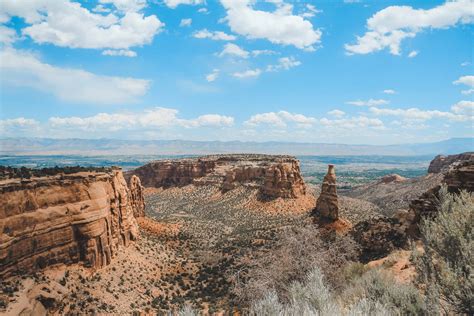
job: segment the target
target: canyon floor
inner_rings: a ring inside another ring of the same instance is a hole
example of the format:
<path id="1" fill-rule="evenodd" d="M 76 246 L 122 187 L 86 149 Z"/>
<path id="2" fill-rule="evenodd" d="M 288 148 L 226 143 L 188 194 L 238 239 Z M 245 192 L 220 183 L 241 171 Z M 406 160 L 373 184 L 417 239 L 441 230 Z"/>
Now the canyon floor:
<path id="1" fill-rule="evenodd" d="M 239 310 L 231 289 L 239 279 L 239 273 L 254 257 L 270 251 L 284 229 L 311 223 L 309 213 L 315 204 L 315 198 L 319 193 L 317 187 L 309 186 L 307 194 L 296 199 L 262 199 L 256 189 L 239 187 L 223 194 L 218 187 L 189 185 L 181 188 L 157 189 L 146 189 L 146 211 L 148 218 L 140 218 L 141 238 L 130 246 L 106 267 L 94 273 L 80 266 L 59 266 L 33 276 L 14 277 L 3 281 L 1 299 L 9 302 L 6 314 L 16 315 L 27 306 L 29 292 L 42 290 L 48 293 L 43 304 L 56 310 L 58 314 L 104 313 L 161 312 L 178 309 L 187 304 L 196 309 L 210 312 Z M 370 203 L 355 199 L 341 197 L 341 214 L 353 223 L 374 215 L 377 207 Z"/>

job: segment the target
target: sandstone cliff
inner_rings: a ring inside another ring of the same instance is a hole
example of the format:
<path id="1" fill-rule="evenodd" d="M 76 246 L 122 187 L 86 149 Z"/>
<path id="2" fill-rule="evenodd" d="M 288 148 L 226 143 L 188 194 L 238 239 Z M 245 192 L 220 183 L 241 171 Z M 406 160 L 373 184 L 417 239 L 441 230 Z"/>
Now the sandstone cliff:
<path id="1" fill-rule="evenodd" d="M 459 163 L 463 161 L 469 161 L 473 162 L 474 160 L 474 153 L 470 152 L 462 153 L 463 154 L 445 156 L 441 155 L 436 156 L 430 163 L 428 170 L 428 173 L 439 173 L 448 171 L 450 165 L 454 163 Z"/>
<path id="2" fill-rule="evenodd" d="M 306 193 L 305 183 L 300 173 L 300 169 L 298 160 L 290 156 L 254 155 L 239 154 L 241 155 L 222 155 L 206 156 L 198 158 L 187 158 L 183 159 L 155 161 L 127 173 L 128 178 L 134 175 L 139 176 L 144 187 L 177 187 L 192 184 L 199 186 L 211 185 L 217 186 L 224 192 L 231 190 L 239 186 L 258 188 L 263 197 L 276 198 L 295 198 Z"/>
<path id="3" fill-rule="evenodd" d="M 134 175 L 130 179 L 129 183 L 130 195 L 130 202 L 133 212 L 134 217 L 136 218 L 145 216 L 145 209 L 144 192 L 144 188 L 141 184 L 140 178 Z"/>
<path id="4" fill-rule="evenodd" d="M 142 191 L 134 189 L 131 194 L 120 169 L 111 169 L 106 171 L 82 172 L 67 174 L 62 173 L 50 176 L 34 177 L 27 179 L 9 179 L 0 181 L 0 197 L 2 201 L 0 205 L 0 275 L 5 276 L 14 273 L 30 272 L 36 269 L 59 263 L 67 264 L 81 262 L 87 266 L 97 268 L 108 264 L 118 252 L 121 246 L 126 246 L 138 236 L 138 227 L 133 214 L 143 212 L 135 208 L 143 201 Z"/>

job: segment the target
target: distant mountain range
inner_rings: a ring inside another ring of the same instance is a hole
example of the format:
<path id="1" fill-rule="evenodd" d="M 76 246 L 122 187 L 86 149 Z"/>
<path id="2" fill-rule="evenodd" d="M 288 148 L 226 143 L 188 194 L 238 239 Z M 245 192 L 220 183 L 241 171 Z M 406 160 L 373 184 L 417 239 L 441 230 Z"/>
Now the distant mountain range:
<path id="1" fill-rule="evenodd" d="M 166 140 L 128 140 L 106 139 L 61 139 L 39 138 L 5 138 L 0 140 L 0 155 L 129 155 L 137 154 L 164 155 L 187 155 L 198 154 L 196 155 L 227 153 L 256 153 L 302 155 L 392 155 L 399 156 L 422 155 L 452 154 L 470 151 L 474 151 L 474 138 L 454 138 L 432 143 L 422 143 L 391 145 L 359 145 L 315 143 L 272 142 L 208 141 Z"/>

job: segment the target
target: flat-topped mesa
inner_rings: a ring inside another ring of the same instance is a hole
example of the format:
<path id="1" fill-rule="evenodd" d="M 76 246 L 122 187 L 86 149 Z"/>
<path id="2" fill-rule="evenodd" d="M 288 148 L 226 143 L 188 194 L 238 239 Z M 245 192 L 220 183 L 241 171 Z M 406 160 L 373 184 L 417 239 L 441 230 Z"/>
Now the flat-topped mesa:
<path id="1" fill-rule="evenodd" d="M 322 187 L 320 195 L 317 200 L 315 209 L 313 209 L 312 214 L 323 219 L 334 221 L 338 219 L 339 216 L 338 211 L 339 211 L 338 200 L 336 184 L 336 177 L 334 165 L 329 164 L 328 167 L 328 171 L 323 180 Z"/>
<path id="2" fill-rule="evenodd" d="M 136 209 L 132 201 L 143 201 L 140 190 L 135 190 L 132 196 L 120 169 L 114 168 L 101 171 L 83 171 L 69 174 L 61 173 L 49 175 L 34 176 L 27 179 L 16 178 L 0 180 L 0 263 L 0 277 L 18 273 L 28 273 L 55 264 L 83 263 L 86 267 L 99 268 L 108 264 L 118 254 L 121 246 L 128 246 L 130 242 L 138 237 L 138 226 L 133 214 L 141 211 Z M 134 180 L 137 186 L 138 181 Z"/>
<path id="3" fill-rule="evenodd" d="M 306 187 L 300 172 L 299 162 L 295 157 L 287 156 L 244 154 L 231 154 L 229 155 L 215 155 L 196 158 L 190 158 L 171 160 L 155 161 L 129 172 L 127 176 L 138 175 L 145 187 L 155 187 L 159 188 L 178 187 L 192 184 L 196 186 L 210 185 L 219 187 L 222 191 L 226 192 L 240 186 L 258 189 L 263 196 L 271 198 L 296 198 L 306 193 Z"/>

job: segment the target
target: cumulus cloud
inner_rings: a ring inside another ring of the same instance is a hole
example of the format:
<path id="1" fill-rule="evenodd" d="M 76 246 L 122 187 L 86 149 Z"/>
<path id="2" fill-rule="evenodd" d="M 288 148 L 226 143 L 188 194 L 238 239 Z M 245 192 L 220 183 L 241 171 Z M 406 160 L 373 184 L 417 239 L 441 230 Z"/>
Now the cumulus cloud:
<path id="1" fill-rule="evenodd" d="M 229 56 L 233 56 L 243 58 L 248 58 L 249 56 L 249 52 L 243 49 L 237 45 L 232 43 L 227 43 L 224 47 L 222 51 L 217 55 L 220 57 Z"/>
<path id="2" fill-rule="evenodd" d="M 17 34 L 15 30 L 4 26 L 0 25 L 0 44 L 9 45 L 10 45 L 16 41 L 17 39 Z"/>
<path id="3" fill-rule="evenodd" d="M 132 12 L 136 12 L 141 10 L 147 6 L 147 4 L 146 0 L 99 0 L 99 3 L 104 4 L 111 4 L 115 6 L 118 10 L 125 12 L 132 11 Z"/>
<path id="4" fill-rule="evenodd" d="M 357 116 L 359 117 L 354 117 L 338 119 L 333 119 L 333 120 L 325 118 L 320 119 L 319 122 L 322 125 L 326 127 L 342 129 L 366 128 L 379 129 L 385 129 L 384 123 L 380 119 L 376 118 L 371 118 L 364 116 Z"/>
<path id="5" fill-rule="evenodd" d="M 227 13 L 226 19 L 232 31 L 238 34 L 251 39 L 266 39 L 275 44 L 288 45 L 292 45 L 300 49 L 314 50 L 314 45 L 320 43 L 322 32 L 318 29 L 314 29 L 311 23 L 300 16 L 292 14 L 293 6 L 282 1 L 272 1 L 276 6 L 275 11 L 271 12 L 253 9 L 253 1 L 247 0 L 242 0 L 238 1 L 232 0 L 220 0 Z"/>
<path id="6" fill-rule="evenodd" d="M 233 35 L 231 35 L 221 31 L 210 31 L 206 29 L 203 29 L 198 31 L 193 34 L 193 37 L 200 39 L 210 39 L 214 40 L 231 41 L 235 40 L 237 38 Z"/>
<path id="7" fill-rule="evenodd" d="M 411 51 L 408 55 L 409 58 L 413 58 L 417 56 L 419 52 L 414 50 L 415 51 Z"/>
<path id="8" fill-rule="evenodd" d="M 314 5 L 308 4 L 306 6 L 306 12 L 305 12 L 299 15 L 304 18 L 310 18 L 314 17 L 317 13 L 321 13 L 322 11 L 317 9 Z"/>
<path id="9" fill-rule="evenodd" d="M 151 43 L 155 35 L 163 29 L 164 25 L 155 15 L 146 16 L 142 13 L 136 11 L 143 7 L 146 3 L 145 1 L 105 0 L 101 3 L 112 3 L 121 14 L 111 13 L 106 15 L 93 13 L 79 3 L 66 0 L 47 0 L 27 1 L 6 0 L 2 2 L 2 10 L 0 14 L 0 22 L 8 22 L 12 16 L 22 17 L 28 26 L 22 29 L 22 34 L 28 36 L 37 43 L 42 44 L 48 43 L 62 47 L 100 49 L 128 49 L 132 47 Z"/>
<path id="10" fill-rule="evenodd" d="M 216 80 L 218 77 L 220 72 L 219 69 L 213 69 L 213 70 L 210 74 L 206 75 L 206 79 L 208 82 L 212 82 Z"/>
<path id="11" fill-rule="evenodd" d="M 192 22 L 192 19 L 191 18 L 187 18 L 185 19 L 181 19 L 180 24 L 179 26 L 182 27 L 187 27 L 191 26 Z"/>
<path id="12" fill-rule="evenodd" d="M 474 17 L 474 13 L 472 0 L 454 0 L 430 9 L 415 9 L 409 6 L 390 6 L 376 13 L 367 20 L 367 27 L 368 31 L 362 36 L 357 36 L 357 42 L 354 44 L 346 44 L 345 48 L 348 54 L 367 54 L 389 48 L 391 54 L 396 55 L 400 55 L 400 46 L 403 39 L 416 37 L 416 34 L 426 29 L 441 29 L 455 26 L 458 24 L 465 24 L 472 23 Z"/>
<path id="13" fill-rule="evenodd" d="M 373 107 L 369 109 L 374 115 L 381 116 L 393 116 L 400 117 L 407 121 L 418 121 L 422 122 L 434 119 L 446 119 L 452 121 L 466 121 L 472 119 L 468 116 L 455 113 L 436 110 L 422 110 L 418 108 L 400 109 L 382 109 Z M 461 107 L 458 108 L 461 110 Z M 454 110 L 454 108 L 451 109 Z"/>
<path id="14" fill-rule="evenodd" d="M 152 129 L 160 129 L 176 127 L 192 128 L 207 127 L 228 127 L 234 125 L 234 117 L 226 116 L 215 114 L 205 114 L 193 119 L 184 119 L 178 117 L 178 110 L 169 108 L 158 107 L 135 113 L 100 113 L 93 116 L 85 117 L 51 117 L 48 122 L 51 128 L 68 129 L 77 129 L 87 131 L 110 131 L 129 130 Z"/>
<path id="15" fill-rule="evenodd" d="M 457 80 L 453 82 L 453 84 L 458 85 L 465 85 L 471 89 L 461 91 L 462 93 L 467 95 L 473 93 L 474 91 L 474 76 L 470 76 L 462 76 Z"/>
<path id="16" fill-rule="evenodd" d="M 136 52 L 129 50 L 106 50 L 102 52 L 102 55 L 109 56 L 118 56 L 131 57 L 135 57 L 137 56 Z"/>
<path id="17" fill-rule="evenodd" d="M 396 91 L 392 89 L 386 89 L 382 91 L 384 92 L 382 93 L 387 94 L 396 94 Z"/>
<path id="18" fill-rule="evenodd" d="M 177 6 L 182 5 L 196 5 L 201 4 L 205 1 L 201 0 L 164 0 L 164 3 L 170 8 L 175 9 Z"/>
<path id="19" fill-rule="evenodd" d="M 121 104 L 133 101 L 147 92 L 151 83 L 147 80 L 131 78 L 99 75 L 80 69 L 56 67 L 46 63 L 44 63 L 31 53 L 10 49 L 5 49 L 0 52 L 0 70 L 2 74 L 0 81 L 2 84 L 23 87 L 28 87 L 51 94 L 63 101 L 80 103 L 105 104 Z"/>
<path id="20" fill-rule="evenodd" d="M 252 69 L 246 70 L 242 72 L 236 72 L 232 74 L 232 76 L 238 78 L 242 79 L 247 78 L 255 78 L 259 76 L 263 72 L 258 68 L 254 69 Z"/>
<path id="21" fill-rule="evenodd" d="M 38 128 L 40 123 L 33 119 L 29 119 L 22 117 L 18 117 L 20 118 L 8 119 L 0 120 L 0 133 L 5 136 L 10 136 L 17 137 L 20 135 L 33 135 Z"/>
<path id="22" fill-rule="evenodd" d="M 346 102 L 346 104 L 357 106 L 365 106 L 372 107 L 389 104 L 389 101 L 382 99 L 368 99 L 370 100 L 362 101 L 364 100 L 350 101 Z"/>
<path id="23" fill-rule="evenodd" d="M 278 53 L 272 50 L 264 49 L 266 50 L 252 50 L 251 53 L 254 57 L 257 57 L 261 55 L 274 55 L 278 54 Z"/>
<path id="24" fill-rule="evenodd" d="M 472 118 L 470 119 L 474 119 L 474 102 L 472 101 L 460 101 L 451 107 L 452 112 L 456 114 L 462 115 Z"/>
<path id="25" fill-rule="evenodd" d="M 277 71 L 282 70 L 288 70 L 294 67 L 301 65 L 301 62 L 292 57 L 283 57 L 278 59 L 278 64 L 274 65 L 271 65 L 267 66 L 266 71 L 269 72 Z"/>
<path id="26" fill-rule="evenodd" d="M 256 127 L 256 126 L 264 124 L 266 125 L 270 125 L 274 127 L 286 127 L 288 123 L 292 123 L 297 124 L 298 127 L 308 127 L 312 125 L 317 120 L 312 117 L 308 117 L 302 114 L 295 114 L 285 111 L 280 111 L 278 112 L 273 112 L 261 113 L 251 116 L 248 120 L 244 122 L 244 125 Z"/>
<path id="27" fill-rule="evenodd" d="M 343 117 L 345 114 L 346 113 L 342 111 L 337 109 L 336 109 L 329 111 L 328 114 L 334 117 L 339 118 Z"/>

